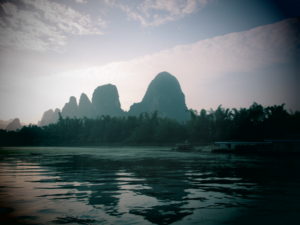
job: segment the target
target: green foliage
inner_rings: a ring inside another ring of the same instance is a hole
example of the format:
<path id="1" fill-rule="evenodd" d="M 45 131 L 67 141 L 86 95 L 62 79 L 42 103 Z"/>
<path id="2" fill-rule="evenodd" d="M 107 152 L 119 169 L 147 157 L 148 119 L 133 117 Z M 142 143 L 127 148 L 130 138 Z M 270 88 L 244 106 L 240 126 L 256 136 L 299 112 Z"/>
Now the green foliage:
<path id="1" fill-rule="evenodd" d="M 137 117 L 131 116 L 118 117 L 102 116 L 96 119 L 82 118 L 62 118 L 60 115 L 58 123 L 42 127 L 32 125 L 26 126 L 18 131 L 8 131 L 0 130 L 0 146 L 7 146 L 86 146 L 118 144 L 127 145 L 155 145 L 172 144 L 188 140 L 193 143 L 198 144 L 204 144 L 219 140 L 259 140 L 277 138 L 299 138 L 300 118 L 300 112 L 289 113 L 285 110 L 284 105 L 278 105 L 267 107 L 254 103 L 248 109 L 244 108 L 238 109 L 226 109 L 220 106 L 215 110 L 206 111 L 204 109 L 199 112 L 191 110 L 191 119 L 185 123 L 181 123 L 171 119 L 159 117 L 157 112 L 150 114 L 145 113 L 141 114 Z"/>

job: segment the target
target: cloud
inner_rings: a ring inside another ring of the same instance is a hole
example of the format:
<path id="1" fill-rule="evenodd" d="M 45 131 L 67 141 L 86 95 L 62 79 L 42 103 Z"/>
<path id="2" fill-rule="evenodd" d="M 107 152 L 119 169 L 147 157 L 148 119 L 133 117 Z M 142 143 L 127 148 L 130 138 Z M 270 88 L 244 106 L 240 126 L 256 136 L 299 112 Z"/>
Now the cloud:
<path id="1" fill-rule="evenodd" d="M 89 15 L 81 13 L 68 6 L 53 1 L 41 0 L 22 0 L 17 4 L 10 2 L 5 2 L 0 4 L 0 10 L 2 10 L 0 21 L 0 45 L 3 47 L 12 47 L 18 49 L 26 49 L 39 51 L 43 51 L 51 49 L 57 50 L 66 44 L 67 40 L 70 35 L 102 35 L 102 30 L 106 25 L 105 21 L 100 18 L 94 22 Z"/>
<path id="2" fill-rule="evenodd" d="M 119 8 L 127 14 L 129 18 L 135 20 L 139 22 L 144 26 L 158 26 L 164 24 L 168 22 L 174 21 L 184 17 L 187 15 L 194 13 L 198 11 L 207 5 L 211 0 L 167 0 L 163 1 L 159 0 L 145 0 L 140 2 L 140 4 L 133 4 L 129 2 L 125 5 L 124 1 L 117 0 L 113 1 L 107 0 L 106 2 L 111 5 Z"/>
<path id="3" fill-rule="evenodd" d="M 10 77 L 6 76 L 0 77 L 0 103 L 6 111 L 0 111 L 2 119 L 5 112 L 11 117 L 12 113 L 7 111 L 23 112 L 22 121 L 35 121 L 39 120 L 43 112 L 50 108 L 61 108 L 71 95 L 78 98 L 83 91 L 91 98 L 94 89 L 99 85 L 110 83 L 114 84 L 118 87 L 121 104 L 123 109 L 128 110 L 133 103 L 141 101 L 149 83 L 158 72 L 168 71 L 177 77 L 185 94 L 188 107 L 193 109 L 214 108 L 221 104 L 226 107 L 246 107 L 255 101 L 267 105 L 286 103 L 289 108 L 300 109 L 297 91 L 299 91 L 299 68 L 300 44 L 299 19 L 289 19 L 278 23 L 262 26 L 246 31 L 227 34 L 185 45 L 176 46 L 166 50 L 125 61 L 113 62 L 103 66 L 99 66 L 53 74 L 49 76 L 43 75 L 31 77 L 21 76 Z M 289 65 L 299 65 L 295 69 Z M 44 73 L 48 72 L 47 66 Z"/>
<path id="4" fill-rule="evenodd" d="M 87 0 L 76 0 L 74 1 L 80 4 L 85 4 L 89 1 Z"/>
<path id="5" fill-rule="evenodd" d="M 215 107 L 221 103 L 227 105 L 234 106 L 234 98 L 235 99 L 239 98 L 238 102 L 235 103 L 241 105 L 250 104 L 254 101 L 263 101 L 263 91 L 268 82 L 262 80 L 266 78 L 261 78 L 256 74 L 263 74 L 264 69 L 276 65 L 282 65 L 294 61 L 296 53 L 299 59 L 300 34 L 297 28 L 300 24 L 299 20 L 295 19 L 291 19 L 274 24 L 258 27 L 247 31 L 228 34 L 204 40 L 191 44 L 178 46 L 152 54 L 130 60 L 111 63 L 104 66 L 98 66 L 86 69 L 66 72 L 62 74 L 58 74 L 52 77 L 44 78 L 48 81 L 43 81 L 48 87 L 51 83 L 58 91 L 59 95 L 65 92 L 65 99 L 61 99 L 61 106 L 72 95 L 79 96 L 82 91 L 91 96 L 93 90 L 99 85 L 110 83 L 116 84 L 120 93 L 121 104 L 124 109 L 128 109 L 132 103 L 140 101 L 144 94 L 149 83 L 154 77 L 158 73 L 162 71 L 168 71 L 175 75 L 179 80 L 185 93 L 188 106 L 195 109 Z M 262 87 L 258 92 L 250 91 L 247 96 L 243 96 L 243 93 L 236 94 L 235 90 L 225 90 L 223 85 L 230 81 L 229 74 L 234 74 L 238 77 L 232 80 L 245 80 L 246 86 L 242 88 L 237 85 L 236 90 L 251 89 L 246 84 L 251 79 L 252 85 L 256 84 Z M 268 74 L 271 83 L 273 77 L 272 73 L 276 74 L 284 79 L 291 75 L 290 73 L 282 74 L 278 71 L 272 71 Z M 269 94 L 280 95 L 275 87 Z M 265 104 L 271 104 L 282 103 L 271 100 Z M 59 79 L 60 83 L 59 85 L 54 81 Z M 284 96 L 281 99 L 288 101 Z M 68 82 L 72 79 L 72 85 Z M 58 100 L 60 96 L 56 96 Z"/>

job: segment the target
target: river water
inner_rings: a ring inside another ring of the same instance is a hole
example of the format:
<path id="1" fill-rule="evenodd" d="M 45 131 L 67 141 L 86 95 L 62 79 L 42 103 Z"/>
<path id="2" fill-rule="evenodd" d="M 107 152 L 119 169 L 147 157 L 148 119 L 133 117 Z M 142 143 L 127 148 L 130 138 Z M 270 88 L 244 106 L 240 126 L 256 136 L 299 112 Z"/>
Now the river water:
<path id="1" fill-rule="evenodd" d="M 0 224 L 175 224 L 199 224 L 203 225 L 222 224 L 300 224 L 300 157 L 244 156 L 217 154 L 206 152 L 175 152 L 166 148 L 146 147 L 59 148 L 55 147 L 24 147 L 20 148 L 0 148 Z"/>

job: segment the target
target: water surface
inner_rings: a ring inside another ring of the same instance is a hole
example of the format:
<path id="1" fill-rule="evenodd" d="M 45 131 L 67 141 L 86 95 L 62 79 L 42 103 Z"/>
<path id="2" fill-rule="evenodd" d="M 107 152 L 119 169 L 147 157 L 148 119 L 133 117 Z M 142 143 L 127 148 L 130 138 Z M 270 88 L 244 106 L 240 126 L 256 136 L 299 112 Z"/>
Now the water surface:
<path id="1" fill-rule="evenodd" d="M 201 224 L 205 225 L 218 224 L 300 224 L 299 214 L 300 210 L 300 173 L 299 157 L 244 156 L 213 154 L 206 152 L 175 152 L 165 148 L 141 147 L 95 148 L 56 148 L 52 147 L 42 148 L 22 147 L 24 148 L 0 148 L 0 224 Z"/>

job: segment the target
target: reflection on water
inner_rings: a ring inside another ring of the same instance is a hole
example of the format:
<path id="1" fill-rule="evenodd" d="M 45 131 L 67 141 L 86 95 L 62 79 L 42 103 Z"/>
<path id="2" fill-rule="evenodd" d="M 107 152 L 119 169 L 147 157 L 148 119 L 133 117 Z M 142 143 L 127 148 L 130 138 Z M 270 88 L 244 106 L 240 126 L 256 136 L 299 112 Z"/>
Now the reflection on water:
<path id="1" fill-rule="evenodd" d="M 278 158 L 231 156 L 197 152 L 174 152 L 164 149 L 152 148 L 7 148 L 0 150 L 0 208 L 1 224 L 205 224 L 299 224 L 300 220 L 297 215 L 300 210 L 300 178 L 300 167 L 298 158 Z"/>

